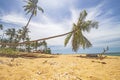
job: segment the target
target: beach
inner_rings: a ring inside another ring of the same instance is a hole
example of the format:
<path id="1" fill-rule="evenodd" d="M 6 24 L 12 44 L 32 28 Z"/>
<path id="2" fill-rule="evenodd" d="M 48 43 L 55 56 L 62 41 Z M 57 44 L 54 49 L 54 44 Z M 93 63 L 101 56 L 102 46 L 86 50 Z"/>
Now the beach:
<path id="1" fill-rule="evenodd" d="M 20 57 L 13 59 L 14 58 L 4 57 L 0 57 L 0 80 L 119 80 L 120 78 L 120 57 L 118 56 L 107 56 L 106 58 L 102 60 L 94 58 L 80 57 L 81 54 L 61 55 L 55 55 L 39 54 L 35 54 L 39 57 Z M 83 54 L 82 56 L 84 56 Z"/>

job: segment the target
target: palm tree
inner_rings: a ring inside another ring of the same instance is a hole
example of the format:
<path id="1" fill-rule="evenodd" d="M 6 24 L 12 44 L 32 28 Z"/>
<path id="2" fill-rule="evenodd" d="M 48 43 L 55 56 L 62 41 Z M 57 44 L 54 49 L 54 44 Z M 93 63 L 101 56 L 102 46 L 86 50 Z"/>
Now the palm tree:
<path id="1" fill-rule="evenodd" d="M 0 30 L 3 30 L 3 26 L 4 25 L 0 24 Z M 1 34 L 0 36 L 2 36 Z M 0 40 L 1 40 L 1 39 L 0 38 Z"/>
<path id="2" fill-rule="evenodd" d="M 37 52 L 38 45 L 39 47 L 37 40 L 34 44 L 35 49 Z"/>
<path id="3" fill-rule="evenodd" d="M 18 35 L 18 39 L 20 43 L 21 39 L 24 43 L 25 39 L 27 43 L 25 44 L 20 44 L 20 49 L 22 45 L 24 49 L 26 46 L 27 50 L 29 45 L 28 43 L 30 39 L 28 33 L 29 32 L 28 28 L 22 27 L 22 29 L 18 29 L 17 33 Z M 28 49 L 28 51 L 29 51 L 29 50 Z"/>
<path id="4" fill-rule="evenodd" d="M 39 43 L 36 41 L 37 42 L 32 42 L 31 45 L 32 49 L 36 51 L 37 51 L 38 47 L 41 46 L 41 43 Z"/>
<path id="5" fill-rule="evenodd" d="M 0 30 L 3 30 L 3 26 L 4 25 L 0 24 Z M 0 42 L 2 42 L 2 35 L 0 35 Z"/>
<path id="6" fill-rule="evenodd" d="M 4 25 L 0 24 L 0 30 L 3 30 L 3 26 Z"/>
<path id="7" fill-rule="evenodd" d="M 88 39 L 83 35 L 83 32 L 89 32 L 91 28 L 98 28 L 98 22 L 94 22 L 90 20 L 86 21 L 85 22 L 86 15 L 87 17 L 87 12 L 85 10 L 81 12 L 80 15 L 79 19 L 78 20 L 77 24 L 73 23 L 73 26 L 72 31 L 75 31 L 73 32 L 68 34 L 66 38 L 65 39 L 64 45 L 66 46 L 71 38 L 72 48 L 72 50 L 76 52 L 78 51 L 79 47 L 82 47 L 83 49 L 91 47 L 92 45 Z"/>
<path id="8" fill-rule="evenodd" d="M 9 40 L 5 38 L 3 39 L 2 40 L 3 43 L 8 43 Z M 6 46 L 6 44 L 2 44 L 1 47 L 1 48 L 5 48 Z"/>
<path id="9" fill-rule="evenodd" d="M 14 39 L 16 34 L 16 30 L 13 28 L 9 29 L 7 29 L 5 34 L 9 37 L 9 42 L 13 42 Z"/>
<path id="10" fill-rule="evenodd" d="M 28 43 L 26 44 L 26 48 L 27 52 L 30 52 L 31 51 L 31 47 L 29 42 L 30 40 L 30 38 L 28 36 L 26 39 Z"/>
<path id="11" fill-rule="evenodd" d="M 17 32 L 19 41 L 21 41 L 22 37 L 22 29 L 18 29 Z"/>
<path id="12" fill-rule="evenodd" d="M 22 29 L 20 30 L 21 32 L 20 32 L 20 38 L 24 41 L 27 39 L 27 37 L 29 37 L 28 32 L 30 32 L 28 28 L 22 27 Z M 22 31 L 21 30 L 22 30 Z"/>
<path id="13" fill-rule="evenodd" d="M 44 47 L 43 51 L 46 53 L 47 49 L 47 42 L 44 40 L 42 43 L 43 48 Z"/>
<path id="14" fill-rule="evenodd" d="M 27 5 L 23 6 L 25 11 L 28 12 L 25 14 L 31 13 L 31 15 L 26 25 L 23 30 L 23 31 L 22 35 L 23 33 L 22 37 L 23 41 L 26 36 L 27 34 L 28 36 L 28 30 L 27 32 L 28 28 L 27 28 L 32 18 L 32 17 L 37 15 L 37 9 L 43 12 L 45 11 L 41 8 L 41 7 L 37 5 L 38 1 L 39 0 L 30 0 L 26 1 L 27 3 Z"/>
<path id="15" fill-rule="evenodd" d="M 39 0 L 30 0 L 26 1 L 27 3 L 28 4 L 22 7 L 26 8 L 24 9 L 27 13 L 25 14 L 31 13 L 31 15 L 25 27 L 25 30 L 27 28 L 30 22 L 31 18 L 35 15 L 35 17 L 37 13 L 37 9 L 43 12 L 45 11 L 41 8 L 41 7 L 37 5 L 38 1 Z"/>
<path id="16" fill-rule="evenodd" d="M 16 29 L 14 28 L 10 28 L 8 29 L 7 29 L 5 34 L 8 36 L 8 41 L 9 39 L 8 43 L 13 43 L 15 45 L 10 45 L 9 47 L 15 50 L 18 42 L 19 42 L 17 38 L 18 36 L 16 33 Z"/>

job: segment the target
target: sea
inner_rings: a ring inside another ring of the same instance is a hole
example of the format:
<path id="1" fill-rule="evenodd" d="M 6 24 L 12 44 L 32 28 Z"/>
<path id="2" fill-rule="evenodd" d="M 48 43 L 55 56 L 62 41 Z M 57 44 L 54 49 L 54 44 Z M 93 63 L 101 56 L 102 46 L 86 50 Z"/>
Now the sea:
<path id="1" fill-rule="evenodd" d="M 107 52 L 109 53 L 105 53 L 104 55 L 113 56 L 120 56 L 120 52 Z M 89 54 L 101 54 L 99 53 L 86 53 Z"/>
<path id="2" fill-rule="evenodd" d="M 105 55 L 114 56 L 120 56 L 120 52 L 112 52 L 108 53 L 105 53 Z"/>

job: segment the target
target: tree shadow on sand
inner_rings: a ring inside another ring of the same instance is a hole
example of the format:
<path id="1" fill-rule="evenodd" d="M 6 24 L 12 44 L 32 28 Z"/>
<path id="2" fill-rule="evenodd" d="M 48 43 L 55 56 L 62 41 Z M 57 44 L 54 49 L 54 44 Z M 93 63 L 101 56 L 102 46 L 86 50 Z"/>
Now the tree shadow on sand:
<path id="1" fill-rule="evenodd" d="M 93 57 L 88 56 L 84 56 L 80 55 L 81 56 L 75 56 L 77 57 L 89 59 L 96 59 L 91 61 L 91 62 L 96 63 L 107 64 L 106 62 L 101 61 L 102 60 L 106 58 L 106 56 L 102 58 L 101 58 L 97 56 L 91 56 Z M 97 58 L 97 62 L 96 60 Z M 99 59 L 100 61 L 98 61 Z"/>
<path id="2" fill-rule="evenodd" d="M 43 54 L 35 53 L 26 53 L 28 54 L 23 54 L 19 55 L 20 57 L 29 59 L 40 58 L 56 58 L 58 56 L 52 55 Z"/>
<path id="3" fill-rule="evenodd" d="M 80 55 L 81 56 L 74 56 L 77 57 L 82 58 L 93 59 L 101 59 L 97 56 L 94 56 L 92 57 Z"/>
<path id="4" fill-rule="evenodd" d="M 107 59 L 107 56 L 99 57 L 99 56 L 95 54 L 96 55 L 90 56 L 86 55 L 82 56 L 84 55 L 76 56 L 77 57 L 89 59 L 99 59 L 100 60 Z"/>
<path id="5" fill-rule="evenodd" d="M 17 58 L 19 57 L 29 59 L 42 58 L 56 58 L 57 56 L 49 54 L 45 54 L 33 53 L 23 53 L 25 54 L 12 55 L 0 55 L 2 57 Z"/>
<path id="6" fill-rule="evenodd" d="M 85 56 L 81 55 L 78 55 L 80 56 L 74 56 L 76 57 L 89 59 L 101 59 L 99 60 L 108 59 L 119 59 L 116 57 L 111 57 L 104 55 L 103 57 L 95 56 L 91 56 L 93 57 L 89 56 L 83 55 Z"/>

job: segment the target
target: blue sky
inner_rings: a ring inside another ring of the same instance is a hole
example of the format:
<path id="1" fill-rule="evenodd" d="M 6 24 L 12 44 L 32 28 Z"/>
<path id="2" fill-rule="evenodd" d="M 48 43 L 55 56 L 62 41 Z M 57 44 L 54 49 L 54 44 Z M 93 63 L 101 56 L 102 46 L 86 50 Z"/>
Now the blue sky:
<path id="1" fill-rule="evenodd" d="M 91 32 L 83 34 L 90 40 L 93 45 L 91 48 L 83 50 L 81 47 L 78 52 L 79 53 L 91 53 L 102 52 L 104 47 L 109 46 L 110 49 L 109 52 L 120 52 L 120 9 L 120 5 L 119 7 L 120 0 L 76 0 L 39 0 L 39 1 L 38 5 L 42 7 L 43 8 L 45 12 L 44 13 L 38 12 L 37 16 L 33 17 L 31 22 L 29 26 L 31 32 L 30 34 L 31 40 L 42 38 L 46 37 L 63 33 L 70 31 L 72 27 L 72 24 L 76 22 L 79 16 L 79 13 L 83 10 L 85 9 L 88 13 L 86 20 L 91 20 L 98 21 L 99 23 L 99 27 L 100 28 L 91 30 Z M 13 28 L 19 28 L 25 25 L 30 15 L 25 15 L 25 13 L 23 9 L 23 7 L 25 4 L 24 0 L 0 0 L 0 23 L 1 23 L 5 26 L 5 30 L 7 28 L 15 27 Z M 69 43 L 67 47 L 64 47 L 64 38 L 66 37 L 59 37 L 61 38 L 52 39 L 47 41 L 53 52 L 54 53 L 72 53 L 70 42 Z M 2 33 L 1 31 L 0 34 Z"/>

